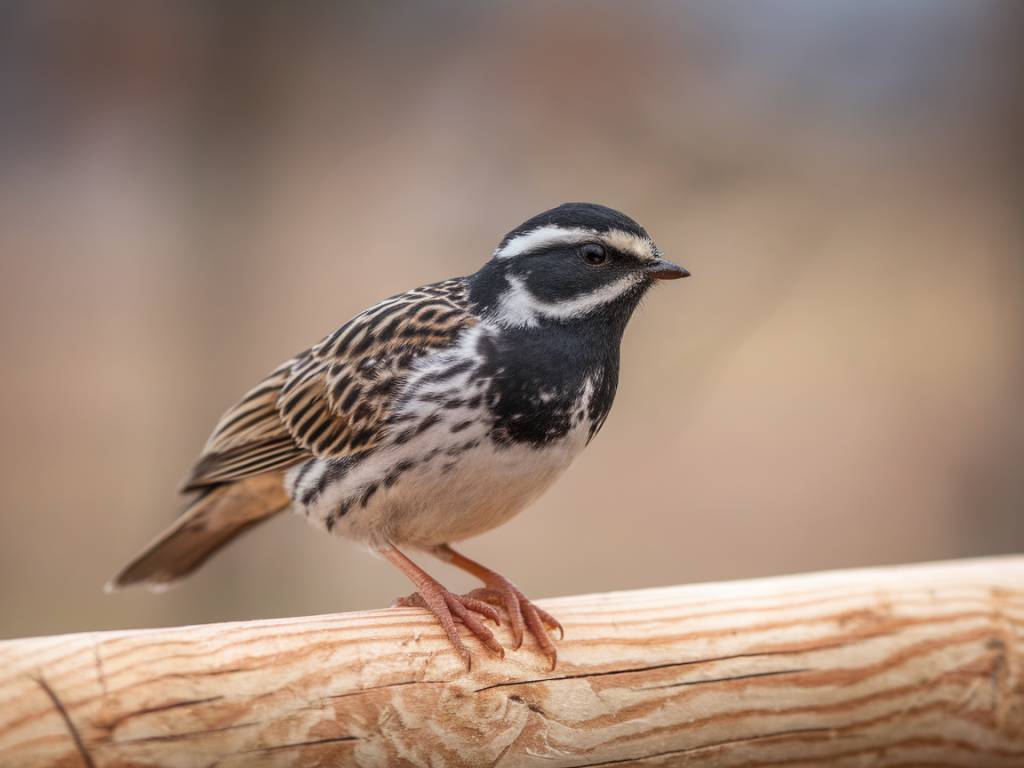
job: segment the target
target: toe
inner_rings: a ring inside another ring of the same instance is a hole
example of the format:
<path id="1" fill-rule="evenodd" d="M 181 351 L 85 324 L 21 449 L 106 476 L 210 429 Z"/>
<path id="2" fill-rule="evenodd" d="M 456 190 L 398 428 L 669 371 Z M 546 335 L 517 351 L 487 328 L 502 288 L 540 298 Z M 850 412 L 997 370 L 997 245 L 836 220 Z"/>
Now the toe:
<path id="1" fill-rule="evenodd" d="M 559 634 L 559 639 L 564 639 L 564 629 L 560 622 L 549 613 L 535 604 L 530 604 L 537 613 L 540 619 L 547 628 L 553 630 L 557 630 Z"/>
<path id="2" fill-rule="evenodd" d="M 500 624 L 500 615 L 498 610 L 488 603 L 469 595 L 465 595 L 460 598 L 461 603 L 469 610 L 482 615 L 490 619 L 496 624 Z"/>
<path id="3" fill-rule="evenodd" d="M 465 626 L 471 632 L 490 650 L 502 658 L 504 657 L 504 650 L 493 634 L 474 614 L 469 607 L 465 606 L 462 598 L 452 594 L 448 600 L 448 605 L 453 614 L 458 617 Z"/>
<path id="4" fill-rule="evenodd" d="M 472 630 L 470 623 L 463 614 L 467 615 L 479 625 L 475 617 L 459 605 L 462 612 L 455 612 L 451 610 L 452 602 L 449 598 L 450 593 L 439 587 L 431 589 L 431 585 L 426 585 L 423 591 L 394 601 L 393 606 L 398 607 L 415 607 L 427 610 L 435 617 L 454 649 L 464 661 L 467 672 L 472 670 L 472 656 L 459 634 L 455 619 L 457 617 Z"/>
<path id="5" fill-rule="evenodd" d="M 456 625 L 450 614 L 446 618 L 435 613 L 449 641 L 455 650 L 462 658 L 466 666 L 467 673 L 472 670 L 472 655 L 460 636 Z"/>
<path id="6" fill-rule="evenodd" d="M 551 670 L 554 670 L 557 664 L 557 651 L 548 633 L 547 628 L 540 614 L 540 610 L 527 600 L 522 607 L 527 627 L 543 653 L 548 657 L 551 665 Z"/>
<path id="7" fill-rule="evenodd" d="M 509 623 L 513 636 L 513 647 L 518 650 L 522 645 L 525 632 L 525 626 L 523 614 L 520 601 L 515 593 L 511 591 L 503 592 L 503 601 L 505 609 L 509 617 Z"/>

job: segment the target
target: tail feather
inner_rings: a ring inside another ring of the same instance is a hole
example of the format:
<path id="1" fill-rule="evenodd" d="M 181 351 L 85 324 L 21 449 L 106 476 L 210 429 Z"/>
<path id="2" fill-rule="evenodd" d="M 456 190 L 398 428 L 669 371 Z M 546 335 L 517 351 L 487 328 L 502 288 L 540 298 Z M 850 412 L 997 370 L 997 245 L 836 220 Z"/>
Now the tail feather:
<path id="1" fill-rule="evenodd" d="M 290 502 L 284 490 L 282 473 L 274 472 L 215 487 L 197 498 L 175 522 L 120 571 L 106 586 L 107 592 L 139 583 L 156 590 L 166 589 L 174 582 L 192 573 L 221 548 L 242 533 L 284 509 Z"/>

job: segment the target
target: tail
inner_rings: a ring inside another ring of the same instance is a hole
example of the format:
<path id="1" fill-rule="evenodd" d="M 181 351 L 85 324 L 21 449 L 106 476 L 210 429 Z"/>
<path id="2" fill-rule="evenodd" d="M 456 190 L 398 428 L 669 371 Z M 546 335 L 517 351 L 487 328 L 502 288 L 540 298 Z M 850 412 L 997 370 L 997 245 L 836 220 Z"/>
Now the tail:
<path id="1" fill-rule="evenodd" d="M 117 574 L 105 587 L 108 592 L 136 584 L 142 584 L 157 591 L 169 588 L 172 583 L 190 574 L 235 537 L 287 507 L 290 501 L 284 490 L 282 474 L 275 471 L 231 483 L 213 487 L 194 501 L 173 524 Z"/>

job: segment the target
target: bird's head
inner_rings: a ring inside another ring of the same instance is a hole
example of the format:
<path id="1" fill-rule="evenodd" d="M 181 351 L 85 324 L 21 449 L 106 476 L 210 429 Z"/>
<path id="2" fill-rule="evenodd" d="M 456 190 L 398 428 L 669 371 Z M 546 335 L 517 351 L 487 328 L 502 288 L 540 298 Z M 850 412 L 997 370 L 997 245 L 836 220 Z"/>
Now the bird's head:
<path id="1" fill-rule="evenodd" d="M 502 239 L 489 262 L 471 278 L 471 299 L 494 321 L 509 327 L 534 327 L 548 324 L 607 319 L 623 325 L 648 289 L 657 281 L 687 277 L 688 271 L 664 259 L 646 231 L 626 215 L 607 207 L 590 203 L 567 203 L 537 215 L 515 228 Z"/>

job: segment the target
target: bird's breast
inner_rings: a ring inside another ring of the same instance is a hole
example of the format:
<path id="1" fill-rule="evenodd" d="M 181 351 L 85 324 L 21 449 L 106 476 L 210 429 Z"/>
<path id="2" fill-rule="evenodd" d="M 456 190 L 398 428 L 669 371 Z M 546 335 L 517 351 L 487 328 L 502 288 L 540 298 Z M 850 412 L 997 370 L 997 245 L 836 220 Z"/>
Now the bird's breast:
<path id="1" fill-rule="evenodd" d="M 455 347 L 425 360 L 400 395 L 387 440 L 358 458 L 323 463 L 323 468 L 303 474 L 303 482 L 318 489 L 302 508 L 306 515 L 330 529 L 362 540 L 384 540 L 428 546 L 475 535 L 507 521 L 546 490 L 581 451 L 599 427 L 610 406 L 609 373 L 600 365 L 576 370 L 566 365 L 555 374 L 503 346 L 501 337 L 479 325 L 466 333 Z"/>

